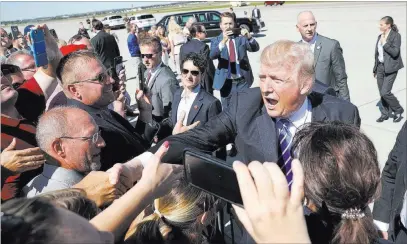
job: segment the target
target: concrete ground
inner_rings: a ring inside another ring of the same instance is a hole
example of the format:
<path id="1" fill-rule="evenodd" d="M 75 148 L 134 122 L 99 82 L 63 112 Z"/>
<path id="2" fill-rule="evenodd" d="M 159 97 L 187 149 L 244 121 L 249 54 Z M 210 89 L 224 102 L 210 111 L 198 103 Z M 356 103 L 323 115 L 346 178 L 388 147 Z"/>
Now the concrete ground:
<path id="1" fill-rule="evenodd" d="M 248 53 L 255 79 L 254 86 L 257 86 L 261 52 L 266 46 L 280 39 L 300 40 L 300 35 L 295 28 L 297 14 L 302 10 L 312 10 L 318 21 L 318 32 L 323 35 L 339 41 L 343 49 L 348 77 L 348 83 L 351 95 L 351 101 L 358 106 L 362 120 L 361 128 L 372 140 L 378 152 L 379 162 L 383 166 L 394 144 L 397 134 L 405 120 L 399 123 L 394 123 L 390 120 L 377 124 L 376 119 L 381 115 L 376 105 L 379 100 L 379 94 L 376 81 L 373 77 L 372 71 L 374 62 L 374 51 L 377 38 L 379 34 L 378 24 L 381 17 L 388 15 L 393 17 L 400 30 L 402 40 L 401 53 L 403 61 L 407 64 L 406 53 L 406 2 L 314 2 L 316 3 L 290 4 L 274 7 L 259 6 L 267 29 L 256 37 L 260 45 L 260 51 L 255 53 Z M 55 29 L 61 39 L 67 40 L 77 32 L 78 22 L 83 20 L 76 19 L 63 21 L 49 22 L 48 26 Z M 401 69 L 393 87 L 393 91 L 405 109 L 406 107 L 406 69 Z M 112 31 L 118 35 L 121 54 L 125 61 L 130 57 L 127 46 L 127 34 L 125 29 Z M 128 79 L 127 88 L 130 94 L 134 94 L 137 84 L 136 79 Z M 235 8 L 236 16 L 243 16 L 243 11 L 251 12 L 252 7 Z M 164 14 L 155 14 L 158 22 Z M 23 31 L 24 26 L 18 28 Z M 220 9 L 221 12 L 228 9 Z"/>

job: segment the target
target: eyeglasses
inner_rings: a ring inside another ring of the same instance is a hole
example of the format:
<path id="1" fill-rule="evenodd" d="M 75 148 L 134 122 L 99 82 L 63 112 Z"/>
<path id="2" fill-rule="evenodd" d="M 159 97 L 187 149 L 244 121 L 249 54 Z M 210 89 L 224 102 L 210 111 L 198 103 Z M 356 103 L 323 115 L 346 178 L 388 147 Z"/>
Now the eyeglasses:
<path id="1" fill-rule="evenodd" d="M 25 69 L 21 69 L 21 71 L 26 72 L 24 71 L 32 72 L 34 72 L 32 73 L 36 72 L 36 69 L 34 68 L 23 68 Z"/>
<path id="2" fill-rule="evenodd" d="M 156 54 L 158 53 L 154 53 L 152 54 L 141 54 L 141 55 L 142 60 L 145 56 L 147 59 L 150 59 Z"/>
<path id="3" fill-rule="evenodd" d="M 200 71 L 192 70 L 191 71 L 187 69 L 182 69 L 182 74 L 184 75 L 188 75 L 186 74 L 191 73 L 192 75 L 196 77 L 197 76 L 200 74 Z"/>
<path id="4" fill-rule="evenodd" d="M 87 137 L 67 137 L 69 136 L 59 137 L 62 139 L 66 139 L 83 140 L 91 140 L 92 142 L 92 143 L 96 144 L 98 142 L 101 131 L 99 129 L 99 131 L 92 135 L 93 136 Z"/>
<path id="5" fill-rule="evenodd" d="M 84 80 L 80 81 L 76 81 L 70 83 L 72 84 L 82 83 L 84 82 L 89 83 L 100 84 L 104 84 L 111 76 L 109 71 L 107 71 L 99 74 L 94 78 Z"/>

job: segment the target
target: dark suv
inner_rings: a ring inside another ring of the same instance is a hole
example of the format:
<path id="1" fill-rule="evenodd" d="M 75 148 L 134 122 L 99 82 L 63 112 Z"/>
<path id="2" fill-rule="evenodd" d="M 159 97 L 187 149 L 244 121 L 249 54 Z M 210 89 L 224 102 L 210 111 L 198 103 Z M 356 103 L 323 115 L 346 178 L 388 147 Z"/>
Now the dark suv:
<path id="1" fill-rule="evenodd" d="M 222 32 L 220 28 L 221 13 L 217 11 L 213 11 L 207 10 L 209 11 L 198 11 L 182 13 L 169 15 L 163 17 L 156 25 L 168 26 L 168 23 L 171 16 L 174 16 L 178 24 L 183 28 L 190 17 L 194 17 L 198 22 L 203 24 L 207 32 L 207 37 L 209 38 L 218 36 Z M 255 33 L 259 33 L 261 28 L 262 28 L 266 25 L 261 20 L 260 27 L 256 19 L 242 18 L 236 18 L 237 23 L 237 27 L 244 28 L 251 32 Z"/>

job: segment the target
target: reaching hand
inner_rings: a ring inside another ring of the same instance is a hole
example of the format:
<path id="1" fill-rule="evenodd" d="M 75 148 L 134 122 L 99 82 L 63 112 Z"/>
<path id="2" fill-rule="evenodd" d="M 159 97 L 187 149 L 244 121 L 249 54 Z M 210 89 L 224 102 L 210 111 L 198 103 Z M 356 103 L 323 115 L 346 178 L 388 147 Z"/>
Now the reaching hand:
<path id="1" fill-rule="evenodd" d="M 115 185 L 119 183 L 123 184 L 126 188 L 127 190 L 133 187 L 133 183 L 132 175 L 130 169 L 127 168 L 125 164 L 118 163 L 113 166 L 113 167 L 106 171 L 109 175 L 109 180 L 112 185 Z"/>
<path id="2" fill-rule="evenodd" d="M 251 39 L 252 37 L 249 31 L 248 30 L 243 28 L 242 30 L 241 28 L 241 34 L 242 36 L 246 36 L 248 38 L 246 39 Z"/>
<path id="3" fill-rule="evenodd" d="M 169 142 L 164 142 L 163 144 L 154 155 L 151 156 L 143 171 L 139 184 L 144 184 L 147 190 L 148 188 L 156 199 L 168 193 L 173 187 L 174 182 L 179 179 L 182 175 L 183 169 L 182 165 L 175 165 L 171 164 L 161 163 L 161 160 L 167 151 L 169 147 Z"/>
<path id="4" fill-rule="evenodd" d="M 92 200 L 95 201 L 98 207 L 110 204 L 112 202 L 116 199 L 123 195 L 127 191 L 127 187 L 123 184 L 121 179 L 117 181 L 111 176 L 112 172 L 92 171 L 77 184 L 72 188 L 78 188 L 82 189 L 87 193 L 87 197 Z"/>
<path id="5" fill-rule="evenodd" d="M 174 135 L 185 132 L 189 130 L 194 128 L 199 125 L 200 121 L 197 121 L 192 124 L 188 126 L 184 126 L 183 123 L 184 120 L 186 115 L 185 111 L 182 111 L 181 114 L 180 118 L 177 122 L 173 129 L 172 134 Z"/>
<path id="6" fill-rule="evenodd" d="M 257 243 L 311 243 L 309 238 L 304 216 L 302 202 L 304 177 L 302 167 L 298 160 L 294 160 L 292 165 L 293 175 L 293 181 L 291 193 L 289 192 L 287 182 L 285 176 L 276 163 L 266 163 L 262 164 L 256 161 L 250 163 L 248 167 L 239 161 L 234 162 L 233 167 L 236 173 L 242 198 L 244 205 L 244 209 L 237 206 L 233 206 L 239 219 Z"/>
<path id="7" fill-rule="evenodd" d="M 9 170 L 14 174 L 18 174 L 27 171 L 36 169 L 42 166 L 45 162 L 43 153 L 40 148 L 37 147 L 20 150 L 15 150 L 16 144 L 16 140 L 14 137 L 9 146 L 4 149 L 1 153 L 1 165 Z"/>

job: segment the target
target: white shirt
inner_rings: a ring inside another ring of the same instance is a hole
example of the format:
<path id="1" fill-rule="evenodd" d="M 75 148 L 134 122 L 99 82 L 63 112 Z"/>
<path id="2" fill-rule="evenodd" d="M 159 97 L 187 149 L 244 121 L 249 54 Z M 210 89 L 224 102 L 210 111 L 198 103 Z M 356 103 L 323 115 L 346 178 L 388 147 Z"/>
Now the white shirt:
<path id="1" fill-rule="evenodd" d="M 315 47 L 316 42 L 318 34 L 316 33 L 310 42 L 308 42 L 304 40 L 301 41 L 304 43 L 308 43 L 310 46 L 311 51 L 314 53 Z"/>
<path id="2" fill-rule="evenodd" d="M 229 43 L 231 41 L 233 41 L 235 52 L 236 64 L 240 64 L 239 63 L 238 55 L 236 47 L 236 43 L 235 39 L 229 39 L 226 43 L 226 46 L 228 50 L 229 55 L 230 54 Z M 222 43 L 224 42 L 220 42 L 219 45 L 219 51 L 222 52 L 222 51 L 225 46 L 225 44 Z M 231 78 L 234 79 L 240 78 L 242 76 L 238 74 L 231 74 Z"/>
<path id="3" fill-rule="evenodd" d="M 289 123 L 288 128 L 291 135 L 292 140 L 297 130 L 303 125 L 307 123 L 311 123 L 312 116 L 311 115 L 311 108 L 312 110 L 311 104 L 308 98 L 306 98 L 304 102 L 300 108 L 291 115 L 288 119 L 291 123 Z M 278 122 L 281 119 L 277 119 Z"/>
<path id="4" fill-rule="evenodd" d="M 383 34 L 380 37 L 380 38 L 377 45 L 378 49 L 378 59 L 382 64 L 384 61 L 384 52 L 383 47 L 386 43 L 385 41 L 382 45 L 380 40 Z M 391 28 L 387 34 L 387 38 L 389 34 L 390 34 Z"/>
<path id="5" fill-rule="evenodd" d="M 254 17 L 256 17 L 257 19 L 258 15 L 258 9 L 256 9 L 258 8 L 254 9 Z"/>
<path id="6" fill-rule="evenodd" d="M 150 80 L 149 80 L 146 82 L 149 86 L 150 81 L 153 80 L 153 76 L 154 78 L 156 74 L 159 69 L 160 66 L 161 68 L 162 62 L 160 62 L 160 64 L 156 66 L 157 67 L 151 69 L 148 71 L 146 79 L 147 79 L 149 71 L 150 73 L 151 71 L 151 75 Z"/>
<path id="7" fill-rule="evenodd" d="M 178 107 L 177 114 L 177 121 L 179 120 L 183 111 L 185 112 L 185 116 L 183 121 L 183 125 L 186 126 L 189 113 L 189 112 L 191 109 L 193 103 L 200 90 L 200 85 L 196 85 L 198 86 L 196 87 L 190 92 L 185 89 L 183 91 L 181 95 L 181 99 Z M 187 93 L 188 91 L 188 95 Z"/>

